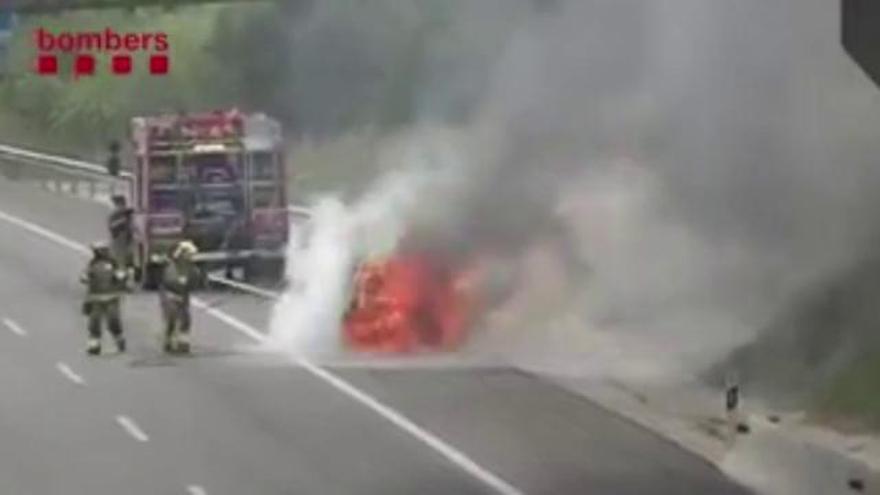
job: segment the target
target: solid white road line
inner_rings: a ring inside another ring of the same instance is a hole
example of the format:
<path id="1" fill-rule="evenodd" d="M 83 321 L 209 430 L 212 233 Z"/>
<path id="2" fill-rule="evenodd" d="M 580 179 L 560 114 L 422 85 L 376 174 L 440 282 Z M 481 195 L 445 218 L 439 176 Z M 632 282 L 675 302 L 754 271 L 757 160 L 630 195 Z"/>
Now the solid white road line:
<path id="1" fill-rule="evenodd" d="M 255 341 L 259 343 L 264 343 L 267 339 L 266 335 L 234 317 L 220 310 L 208 306 L 205 302 L 198 298 L 193 298 L 192 301 L 194 306 L 202 310 L 206 313 L 219 320 Z"/>
<path id="2" fill-rule="evenodd" d="M 466 455 L 445 442 L 432 433 L 420 427 L 403 415 L 364 392 L 337 375 L 304 359 L 297 358 L 292 361 L 316 377 L 375 412 L 390 422 L 441 454 L 451 462 L 503 495 L 524 495 L 521 491 L 490 471 L 480 466 Z M 0 218 L 52 241 L 81 253 L 88 254 L 89 250 L 85 246 L 38 225 L 0 211 Z M 195 306 L 203 309 L 208 314 L 227 324 L 232 328 L 260 343 L 266 342 L 267 337 L 256 329 L 229 314 L 215 308 L 208 307 L 205 302 L 194 298 L 193 302 Z M 120 415 L 116 420 L 134 436 L 138 438 L 128 426 L 132 426 L 147 442 L 148 438 L 129 418 Z"/>
<path id="3" fill-rule="evenodd" d="M 2 322 L 10 331 L 21 337 L 27 336 L 27 331 L 22 327 L 14 321 L 8 318 L 3 318 Z"/>
<path id="4" fill-rule="evenodd" d="M 400 413 L 386 405 L 354 386 L 337 375 L 306 360 L 297 359 L 296 362 L 315 376 L 364 405 L 395 425 L 424 443 L 445 457 L 451 462 L 503 495 L 523 495 L 523 493 L 495 474 L 479 465 L 465 454 L 448 444 L 432 433 L 420 427 Z"/>
<path id="5" fill-rule="evenodd" d="M 33 233 L 43 237 L 62 246 L 87 255 L 90 253 L 89 249 L 84 245 L 42 227 L 38 225 L 0 211 L 0 219 L 8 222 Z"/>
<path id="6" fill-rule="evenodd" d="M 56 363 L 56 368 L 60 373 L 66 377 L 72 382 L 78 385 L 84 386 L 86 384 L 83 377 L 74 372 L 67 364 L 62 362 Z"/>
<path id="7" fill-rule="evenodd" d="M 120 415 L 116 417 L 117 423 L 121 426 L 135 439 L 140 442 L 149 442 L 149 437 L 129 416 Z"/>
<path id="8" fill-rule="evenodd" d="M 207 495 L 207 494 L 206 490 L 202 487 L 198 485 L 188 485 L 187 490 L 188 494 L 193 495 Z"/>

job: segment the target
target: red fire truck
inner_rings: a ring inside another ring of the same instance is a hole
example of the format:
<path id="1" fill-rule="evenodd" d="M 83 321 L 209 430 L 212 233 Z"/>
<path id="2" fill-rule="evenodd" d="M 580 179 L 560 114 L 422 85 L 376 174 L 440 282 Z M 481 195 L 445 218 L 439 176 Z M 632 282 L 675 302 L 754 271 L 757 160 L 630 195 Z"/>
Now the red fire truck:
<path id="1" fill-rule="evenodd" d="M 195 259 L 209 270 L 225 268 L 228 274 L 240 268 L 247 280 L 262 272 L 280 276 L 289 232 L 285 170 L 280 123 L 262 114 L 245 114 L 236 110 L 192 114 L 173 114 L 133 118 L 131 128 L 133 185 L 132 206 L 134 210 L 136 275 L 145 288 L 153 288 L 169 248 L 182 239 L 193 241 L 200 250 Z"/>

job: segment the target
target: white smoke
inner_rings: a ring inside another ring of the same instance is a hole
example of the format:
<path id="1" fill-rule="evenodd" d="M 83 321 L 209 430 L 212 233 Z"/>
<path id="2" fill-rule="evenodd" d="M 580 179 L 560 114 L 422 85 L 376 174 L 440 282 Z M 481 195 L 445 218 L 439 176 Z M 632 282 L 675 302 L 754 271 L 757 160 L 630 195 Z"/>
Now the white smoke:
<path id="1" fill-rule="evenodd" d="M 560 9 L 524 18 L 488 67 L 483 67 L 485 93 L 459 132 L 421 128 L 388 143 L 379 168 L 389 171 L 362 198 L 346 206 L 337 202 L 337 215 L 316 215 L 313 236 L 339 243 L 324 249 L 319 241 L 291 254 L 292 278 L 300 281 L 277 307 L 272 330 L 284 349 L 300 352 L 335 348 L 353 265 L 360 257 L 392 251 L 403 235 L 422 228 L 444 231 L 440 238 L 465 246 L 466 255 L 497 254 L 499 275 L 515 288 L 485 321 L 469 351 L 588 372 L 609 371 L 632 375 L 685 375 L 697 373 L 757 333 L 789 298 L 865 248 L 865 241 L 875 230 L 877 169 L 867 166 L 876 140 L 867 135 L 871 98 L 840 53 L 833 32 L 835 6 L 816 0 L 800 3 L 797 29 L 790 30 L 788 4 L 701 2 L 694 0 L 560 2 Z M 572 254 L 559 247 L 557 221 L 576 234 Z M 820 99 L 810 84 L 818 79 L 836 92 Z M 338 266 L 307 267 L 309 260 L 330 257 L 333 252 Z M 611 164 L 625 149 L 635 157 L 630 167 Z M 587 275 L 576 273 L 578 260 L 590 267 Z M 433 109 L 443 99 L 431 98 L 422 107 Z M 823 54 L 816 60 L 814 43 Z"/>
<path id="2" fill-rule="evenodd" d="M 271 323 L 270 344 L 274 347 L 291 350 L 299 354 L 301 350 L 307 349 L 316 354 L 326 354 L 335 351 L 336 347 L 333 331 L 345 302 L 344 293 L 349 270 L 352 263 L 351 240 L 345 208 L 341 202 L 332 198 L 326 198 L 313 205 L 311 228 L 301 234 L 303 238 L 293 239 L 288 248 L 287 259 L 287 275 L 289 287 L 275 307 Z"/>
<path id="3" fill-rule="evenodd" d="M 431 223 L 442 217 L 443 205 L 432 205 L 423 201 L 429 190 L 460 188 L 462 163 L 442 131 L 423 131 L 391 141 L 380 158 L 388 172 L 373 184 L 360 199 L 349 205 L 332 196 L 321 198 L 312 205 L 312 215 L 307 228 L 296 230 L 287 252 L 287 271 L 288 289 L 274 308 L 270 326 L 270 346 L 300 356 L 327 357 L 339 354 L 341 341 L 340 324 L 346 308 L 350 301 L 351 286 L 356 267 L 360 260 L 392 253 L 405 234 L 417 223 Z"/>

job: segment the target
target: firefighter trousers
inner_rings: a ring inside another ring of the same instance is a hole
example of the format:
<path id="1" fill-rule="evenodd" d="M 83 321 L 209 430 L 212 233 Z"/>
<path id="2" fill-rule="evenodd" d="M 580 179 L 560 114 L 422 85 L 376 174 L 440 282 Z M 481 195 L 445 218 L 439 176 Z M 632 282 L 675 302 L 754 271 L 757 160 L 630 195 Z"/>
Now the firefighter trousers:
<path id="1" fill-rule="evenodd" d="M 182 298 L 166 295 L 162 300 L 163 317 L 165 325 L 165 338 L 169 339 L 178 334 L 188 338 L 190 332 L 191 320 L 189 301 Z"/>
<path id="2" fill-rule="evenodd" d="M 92 301 L 88 302 L 88 328 L 89 336 L 93 339 L 100 339 L 102 334 L 102 323 L 105 323 L 108 328 L 110 334 L 115 338 L 121 337 L 123 332 L 120 314 L 120 303 L 119 299 L 104 301 Z"/>
<path id="3" fill-rule="evenodd" d="M 126 269 L 134 266 L 134 251 L 132 243 L 121 239 L 114 239 L 112 242 L 112 248 L 114 259 L 116 260 L 120 267 Z"/>

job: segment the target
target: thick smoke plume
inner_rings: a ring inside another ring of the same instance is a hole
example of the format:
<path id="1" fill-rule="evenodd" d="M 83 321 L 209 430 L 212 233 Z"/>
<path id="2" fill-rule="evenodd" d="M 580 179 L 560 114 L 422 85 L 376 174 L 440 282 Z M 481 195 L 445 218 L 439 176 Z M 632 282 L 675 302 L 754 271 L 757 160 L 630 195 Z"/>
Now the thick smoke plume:
<path id="1" fill-rule="evenodd" d="M 387 158 L 396 171 L 351 206 L 324 206 L 336 214 L 318 214 L 311 246 L 292 258 L 306 291 L 279 304 L 273 326 L 276 335 L 320 334 L 331 340 L 339 337 L 336 328 L 352 265 L 384 231 L 382 249 L 392 249 L 405 235 L 464 259 L 486 258 L 495 300 L 475 335 L 470 352 L 503 354 L 517 361 L 579 372 L 613 373 L 644 378 L 691 376 L 718 362 L 734 347 L 754 338 L 791 298 L 862 255 L 877 232 L 875 191 L 880 179 L 870 160 L 877 155 L 878 96 L 839 48 L 836 5 L 819 0 L 751 1 L 697 0 L 584 0 L 565 2 L 513 2 L 519 15 L 495 52 L 499 32 L 491 9 L 468 9 L 467 22 L 470 46 L 437 47 L 446 66 L 457 67 L 448 80 L 436 69 L 419 101 L 425 124 L 392 145 Z M 468 123 L 453 131 L 433 131 L 449 114 L 437 109 L 455 99 L 456 88 L 480 89 Z M 310 260 L 320 250 L 338 254 L 338 266 Z M 479 68 L 464 53 L 493 53 Z M 485 41 L 474 28 L 482 22 L 494 27 Z M 459 50 L 470 71 L 455 66 Z"/>
<path id="2" fill-rule="evenodd" d="M 421 200 L 431 191 L 445 190 L 451 192 L 462 188 L 459 181 L 465 176 L 460 159 L 448 145 L 451 139 L 439 131 L 419 132 L 417 138 L 408 135 L 388 143 L 386 152 L 379 157 L 382 169 L 389 170 L 354 205 L 346 205 L 336 196 L 323 197 L 312 204 L 312 218 L 307 227 L 296 230 L 288 248 L 286 277 L 290 287 L 275 308 L 271 325 L 273 346 L 311 357 L 332 357 L 339 354 L 341 318 L 350 301 L 351 284 L 358 264 L 361 260 L 392 254 L 403 238 L 409 235 L 417 218 L 433 218 L 428 209 L 419 216 Z"/>

